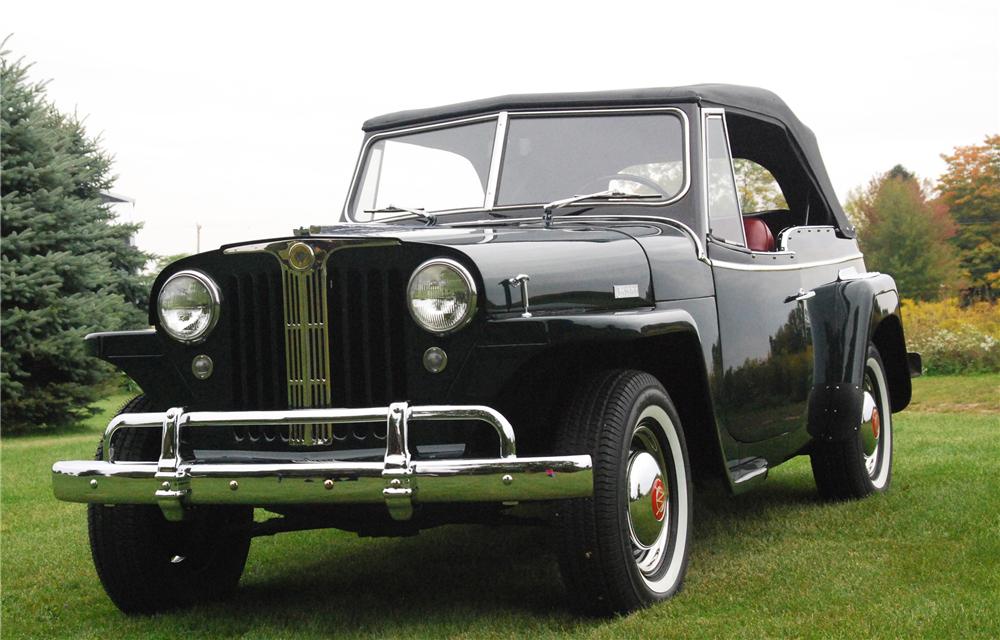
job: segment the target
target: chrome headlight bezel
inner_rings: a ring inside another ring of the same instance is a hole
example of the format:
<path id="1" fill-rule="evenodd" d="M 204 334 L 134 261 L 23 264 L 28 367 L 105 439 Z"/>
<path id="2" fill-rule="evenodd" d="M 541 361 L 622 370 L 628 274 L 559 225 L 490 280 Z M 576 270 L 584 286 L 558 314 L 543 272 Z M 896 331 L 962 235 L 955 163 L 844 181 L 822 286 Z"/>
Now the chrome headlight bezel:
<path id="1" fill-rule="evenodd" d="M 217 284 L 205 273 L 195 270 L 183 270 L 171 275 L 161 287 L 157 297 L 157 316 L 161 326 L 169 337 L 184 344 L 197 344 L 205 341 L 218 322 L 221 312 L 221 293 Z M 195 335 L 181 335 L 169 326 L 163 312 L 163 296 L 172 282 L 183 277 L 194 279 L 206 289 L 210 299 L 208 324 Z"/>
<path id="2" fill-rule="evenodd" d="M 438 336 L 445 336 L 456 332 L 468 325 L 474 319 L 477 309 L 478 291 L 472 274 L 461 263 L 449 258 L 435 258 L 421 263 L 413 272 L 409 279 L 406 290 L 406 305 L 412 319 L 421 329 Z M 425 269 L 436 266 L 448 268 L 458 275 L 464 283 L 468 293 L 468 307 L 462 319 L 446 330 L 439 330 L 426 324 L 417 314 L 412 303 L 412 289 L 417 278 Z"/>

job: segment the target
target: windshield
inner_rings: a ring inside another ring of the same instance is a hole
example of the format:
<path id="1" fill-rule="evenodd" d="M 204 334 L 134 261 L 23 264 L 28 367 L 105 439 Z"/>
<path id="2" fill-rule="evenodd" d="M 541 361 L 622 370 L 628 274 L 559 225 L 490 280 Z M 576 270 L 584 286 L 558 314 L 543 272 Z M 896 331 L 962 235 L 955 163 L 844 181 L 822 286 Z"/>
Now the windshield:
<path id="1" fill-rule="evenodd" d="M 681 117 L 673 111 L 509 115 L 501 162 L 493 162 L 497 119 L 430 129 L 413 133 L 378 138 L 368 146 L 360 176 L 349 208 L 355 221 L 369 221 L 399 216 L 401 210 L 435 212 L 544 204 L 575 195 L 606 191 L 637 196 L 635 202 L 658 205 L 680 196 L 686 182 L 686 131 Z M 492 165 L 497 174 L 492 183 L 497 185 L 495 199 L 490 189 Z"/>

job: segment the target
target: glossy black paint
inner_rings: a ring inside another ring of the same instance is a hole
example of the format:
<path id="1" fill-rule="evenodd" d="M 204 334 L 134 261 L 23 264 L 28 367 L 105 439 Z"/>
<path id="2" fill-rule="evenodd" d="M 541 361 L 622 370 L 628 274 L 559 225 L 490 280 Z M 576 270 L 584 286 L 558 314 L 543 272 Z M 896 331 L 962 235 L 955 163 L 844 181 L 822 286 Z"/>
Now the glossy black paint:
<path id="1" fill-rule="evenodd" d="M 874 341 L 887 365 L 894 412 L 909 403 L 910 386 L 895 284 L 887 275 L 842 281 L 841 269 L 865 270 L 855 241 L 836 227 L 791 227 L 780 233 L 777 252 L 757 253 L 711 240 L 705 235 L 702 150 L 692 145 L 691 186 L 685 198 L 665 207 L 619 206 L 585 207 L 565 211 L 547 228 L 537 207 L 503 211 L 508 220 L 474 213 L 443 217 L 435 227 L 419 221 L 323 227 L 301 236 L 266 240 L 344 246 L 330 257 L 330 334 L 336 406 L 380 405 L 403 400 L 418 403 L 479 403 L 497 407 L 514 423 L 522 453 L 552 453 L 552 434 L 565 400 L 589 370 L 624 367 L 648 370 L 661 379 L 677 403 L 694 458 L 702 468 L 712 468 L 737 493 L 754 484 L 734 482 L 738 468 L 759 460 L 771 467 L 806 450 L 813 439 L 847 438 L 860 422 L 859 393 L 865 350 Z M 287 407 L 278 261 L 271 254 L 242 243 L 187 258 L 171 265 L 155 281 L 150 298 L 155 301 L 165 279 L 181 269 L 197 269 L 211 276 L 222 288 L 222 319 L 202 344 L 183 345 L 165 337 L 151 308 L 152 331 L 89 335 L 94 354 L 120 367 L 163 407 L 181 405 L 194 409 L 262 409 Z M 464 264 L 475 280 L 479 298 L 475 320 L 457 333 L 438 337 L 420 329 L 406 313 L 405 282 L 421 262 L 442 256 Z M 432 345 L 448 352 L 448 367 L 437 375 L 424 370 L 420 356 Z M 196 380 L 189 369 L 192 357 L 210 355 L 217 368 L 209 380 Z M 522 317 L 525 301 L 507 279 L 527 273 L 530 317 Z M 683 105 L 691 120 L 692 141 L 701 140 L 701 119 L 696 105 Z"/>
<path id="2" fill-rule="evenodd" d="M 814 437 L 826 440 L 841 440 L 853 436 L 859 426 L 863 396 L 862 391 L 863 375 L 868 343 L 875 342 L 888 366 L 892 412 L 901 411 L 909 404 L 911 388 L 902 336 L 883 331 L 900 323 L 899 298 L 894 281 L 890 276 L 883 274 L 868 278 L 834 282 L 816 288 L 816 296 L 807 302 L 817 355 L 809 401 L 809 433 Z"/>

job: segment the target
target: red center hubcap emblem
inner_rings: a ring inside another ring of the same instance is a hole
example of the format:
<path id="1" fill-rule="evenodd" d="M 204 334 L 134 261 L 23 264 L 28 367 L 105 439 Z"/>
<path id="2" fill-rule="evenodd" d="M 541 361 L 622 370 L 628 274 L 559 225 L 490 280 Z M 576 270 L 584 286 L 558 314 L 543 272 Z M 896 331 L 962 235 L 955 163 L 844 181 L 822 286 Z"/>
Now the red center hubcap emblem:
<path id="1" fill-rule="evenodd" d="M 652 504 L 652 508 L 654 516 L 657 521 L 663 521 L 666 509 L 666 491 L 662 479 L 656 478 L 653 485 L 651 494 Z"/>
<path id="2" fill-rule="evenodd" d="M 871 421 L 872 427 L 872 431 L 875 439 L 878 439 L 880 435 L 880 418 L 879 413 L 877 408 L 873 410 Z"/>

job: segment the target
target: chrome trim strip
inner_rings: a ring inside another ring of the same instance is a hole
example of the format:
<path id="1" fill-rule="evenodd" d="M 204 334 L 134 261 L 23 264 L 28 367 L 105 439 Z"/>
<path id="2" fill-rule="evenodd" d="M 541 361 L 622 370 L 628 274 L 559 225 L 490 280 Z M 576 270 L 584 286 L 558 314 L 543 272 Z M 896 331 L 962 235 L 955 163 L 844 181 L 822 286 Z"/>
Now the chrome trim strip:
<path id="1" fill-rule="evenodd" d="M 676 107 L 651 107 L 617 108 L 610 107 L 597 109 L 559 110 L 512 110 L 394 130 L 375 134 L 368 138 L 362 148 L 351 182 L 342 215 L 342 219 L 350 223 L 363 224 L 371 221 L 356 221 L 350 213 L 350 205 L 359 186 L 357 182 L 370 146 L 377 140 L 435 128 L 445 128 L 497 118 L 499 130 L 500 114 L 506 114 L 504 125 L 505 130 L 510 118 L 558 115 L 575 115 L 629 113 L 670 113 L 678 116 L 682 123 L 684 164 L 684 182 L 678 194 L 668 200 L 654 202 L 640 201 L 621 203 L 596 201 L 585 204 L 589 206 L 619 206 L 623 204 L 651 207 L 661 207 L 675 203 L 688 194 L 691 184 L 691 155 L 690 122 L 686 112 Z M 492 186 L 493 206 L 433 211 L 436 217 L 465 213 L 495 211 L 546 206 L 545 202 L 497 206 L 495 202 L 498 194 L 501 159 L 496 159 L 498 131 L 494 141 L 493 157 L 491 156 L 490 174 L 487 184 Z M 413 216 L 396 216 L 379 219 L 380 223 L 409 219 Z M 505 146 L 506 131 L 502 141 Z"/>
<path id="2" fill-rule="evenodd" d="M 708 129 L 707 124 L 710 119 L 717 118 L 721 119 L 725 141 L 735 193 L 738 212 L 741 217 L 742 215 L 738 189 L 736 186 L 735 171 L 732 160 L 732 155 L 724 109 L 720 108 L 702 108 L 702 138 L 703 190 L 704 220 L 706 233 L 710 233 L 711 227 L 711 218 L 709 209 L 708 194 L 709 155 L 708 150 Z M 746 247 L 745 231 L 741 219 L 740 232 L 743 240 L 742 244 L 726 242 L 735 246 Z"/>
<path id="3" fill-rule="evenodd" d="M 495 131 L 495 135 L 488 178 L 488 184 L 485 196 L 484 209 L 491 210 L 495 207 L 500 170 L 503 155 L 506 144 L 506 132 L 508 120 L 508 111 L 501 111 L 498 116 L 498 123 Z"/>
<path id="4" fill-rule="evenodd" d="M 854 260 L 862 259 L 862 253 L 855 253 L 847 256 L 817 261 L 798 263 L 794 263 L 779 265 L 765 265 L 736 263 L 725 261 L 710 259 L 707 262 L 714 267 L 744 271 L 782 271 L 833 265 Z M 773 255 L 766 253 L 756 253 L 752 256 L 768 256 Z"/>

